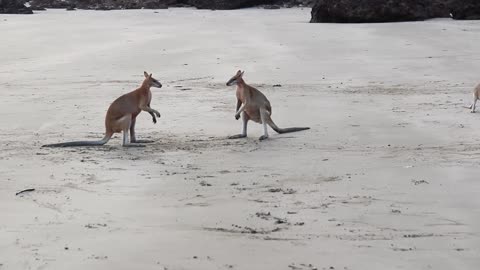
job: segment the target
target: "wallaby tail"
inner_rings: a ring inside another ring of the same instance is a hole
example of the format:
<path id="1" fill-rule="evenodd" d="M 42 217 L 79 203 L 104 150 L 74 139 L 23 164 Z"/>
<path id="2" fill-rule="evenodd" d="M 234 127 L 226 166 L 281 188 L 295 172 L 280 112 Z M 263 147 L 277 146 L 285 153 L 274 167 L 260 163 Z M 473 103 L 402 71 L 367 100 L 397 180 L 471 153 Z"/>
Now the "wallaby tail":
<path id="1" fill-rule="evenodd" d="M 284 128 L 280 128 L 270 119 L 268 122 L 268 123 L 272 128 L 274 130 L 278 133 L 281 134 L 285 133 L 296 132 L 310 129 L 310 127 L 296 127 Z"/>
<path id="2" fill-rule="evenodd" d="M 107 133 L 103 139 L 98 141 L 80 141 L 68 142 L 53 144 L 42 145 L 42 147 L 69 147 L 88 146 L 98 146 L 106 144 L 109 141 L 113 134 L 109 133 Z"/>
<path id="3" fill-rule="evenodd" d="M 289 128 L 282 128 L 284 129 L 280 128 L 279 130 L 274 130 L 277 132 L 281 134 L 285 133 L 296 132 L 310 129 L 310 127 L 293 127 Z"/>

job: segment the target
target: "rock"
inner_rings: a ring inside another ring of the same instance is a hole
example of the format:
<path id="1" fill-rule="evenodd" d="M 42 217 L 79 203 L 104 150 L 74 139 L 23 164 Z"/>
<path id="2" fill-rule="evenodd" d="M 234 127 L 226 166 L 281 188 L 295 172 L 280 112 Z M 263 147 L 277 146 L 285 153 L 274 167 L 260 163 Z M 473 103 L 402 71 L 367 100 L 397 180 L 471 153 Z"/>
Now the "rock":
<path id="1" fill-rule="evenodd" d="M 125 0 L 122 2 L 120 2 L 122 6 L 126 9 L 142 9 L 140 8 L 149 9 L 167 9 L 168 5 L 163 1 L 155 0 L 147 0 L 129 1 Z M 118 1 L 116 1 L 112 3 L 112 7 L 115 2 L 116 3 Z"/>
<path id="2" fill-rule="evenodd" d="M 303 6 L 313 5 L 314 0 L 31 0 L 30 3 L 31 7 L 35 10 L 44 10 L 47 8 L 58 8 L 71 10 L 78 9 L 108 10 L 117 9 L 165 9 L 169 7 L 185 7 L 192 6 L 201 9 L 223 10 L 228 9 L 234 9 L 265 5 L 264 9 L 277 9 L 282 7 Z M 8 0 L 12 2 L 16 0 Z"/>
<path id="3" fill-rule="evenodd" d="M 384 22 L 411 21 L 415 21 L 441 17 L 451 17 L 458 20 L 480 20 L 480 0 L 318 0 L 312 9 L 312 15 L 311 22 L 328 22 L 351 23 Z"/>
<path id="4" fill-rule="evenodd" d="M 315 0 L 186 0 L 186 3 L 197 8 L 202 9 L 211 9 L 215 10 L 236 9 L 257 6 L 265 5 L 264 8 L 267 9 L 277 9 L 283 6 L 285 7 L 302 6 L 312 6 Z"/>
<path id="5" fill-rule="evenodd" d="M 453 19 L 460 20 L 480 20 L 480 0 L 453 0 L 448 3 L 448 6 Z"/>
<path id="6" fill-rule="evenodd" d="M 0 0 L 0 14 L 4 13 L 5 14 L 33 14 L 32 8 L 25 6 L 25 0 Z"/>
<path id="7" fill-rule="evenodd" d="M 46 8 L 59 9 L 69 9 L 69 8 L 73 9 L 75 8 L 75 4 L 71 1 L 69 0 L 65 1 L 59 0 L 31 0 L 30 2 L 29 0 L 30 7 L 34 10 L 45 10 Z"/>
<path id="8" fill-rule="evenodd" d="M 427 5 L 430 0 L 318 0 L 312 9 L 312 15 L 311 22 L 358 23 L 375 23 L 386 22 L 413 21 L 424 20 L 430 17 L 427 9 Z"/>
<path id="9" fill-rule="evenodd" d="M 164 3 L 159 3 L 161 2 L 153 0 L 147 1 L 149 0 L 145 1 L 144 2 L 142 6 L 142 7 L 146 9 L 168 9 L 168 5 Z"/>
<path id="10" fill-rule="evenodd" d="M 278 9 L 282 8 L 278 5 L 264 5 L 263 8 L 266 9 L 270 9 L 270 10 L 274 9 Z"/>
<path id="11" fill-rule="evenodd" d="M 288 8 L 295 7 L 295 6 L 300 7 L 309 7 L 313 6 L 316 1 L 314 0 L 277 0 L 273 2 L 275 3 L 274 4 Z"/>
<path id="12" fill-rule="evenodd" d="M 148 9 L 164 9 L 168 8 L 168 5 L 179 1 L 169 0 L 72 0 L 75 4 L 78 9 L 90 9 L 101 10 L 124 9 L 139 9 L 143 8 Z"/>
<path id="13" fill-rule="evenodd" d="M 223 10 L 243 8 L 259 5 L 266 4 L 270 4 L 274 2 L 271 0 L 188 0 L 187 2 L 191 5 L 199 9 L 204 9 Z"/>
<path id="14" fill-rule="evenodd" d="M 449 2 L 451 2 L 451 0 L 428 0 L 427 7 L 426 5 L 427 12 L 430 18 L 434 18 L 443 17 L 448 18 L 450 17 Z"/>
<path id="15" fill-rule="evenodd" d="M 100 4 L 98 5 L 94 8 L 88 8 L 91 9 L 102 11 L 108 11 L 113 9 L 113 8 Z"/>

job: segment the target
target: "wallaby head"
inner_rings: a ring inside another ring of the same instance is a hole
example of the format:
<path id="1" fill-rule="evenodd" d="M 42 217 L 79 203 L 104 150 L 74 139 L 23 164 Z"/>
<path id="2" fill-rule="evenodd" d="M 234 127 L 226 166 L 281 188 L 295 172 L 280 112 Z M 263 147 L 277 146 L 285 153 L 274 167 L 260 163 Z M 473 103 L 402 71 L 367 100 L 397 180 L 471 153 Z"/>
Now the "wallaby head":
<path id="1" fill-rule="evenodd" d="M 148 87 L 152 87 L 161 88 L 162 86 L 162 85 L 159 81 L 154 78 L 153 79 L 151 72 L 149 75 L 148 73 L 144 71 L 145 80 L 144 81 L 144 85 L 146 85 Z"/>
<path id="2" fill-rule="evenodd" d="M 240 82 L 243 82 L 243 77 L 244 71 L 238 70 L 236 74 L 226 83 L 227 86 L 231 86 L 236 85 Z"/>

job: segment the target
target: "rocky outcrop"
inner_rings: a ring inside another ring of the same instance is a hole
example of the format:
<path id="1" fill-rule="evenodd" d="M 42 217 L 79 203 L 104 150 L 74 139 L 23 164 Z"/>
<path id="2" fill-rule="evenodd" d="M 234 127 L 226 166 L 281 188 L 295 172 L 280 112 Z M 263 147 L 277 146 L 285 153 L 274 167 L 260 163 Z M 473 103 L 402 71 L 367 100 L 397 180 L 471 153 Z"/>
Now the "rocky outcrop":
<path id="1" fill-rule="evenodd" d="M 436 18 L 443 17 L 447 18 L 450 17 L 450 2 L 453 0 L 428 0 L 425 7 L 428 14 L 429 18 Z"/>
<path id="2" fill-rule="evenodd" d="M 442 17 L 451 17 L 457 20 L 480 20 L 480 0 L 429 0 L 429 3 L 427 7 L 431 18 Z"/>
<path id="3" fill-rule="evenodd" d="M 318 0 L 312 9 L 312 15 L 311 22 L 324 22 L 347 23 L 387 22 L 411 21 L 423 20 L 429 18 L 424 0 Z"/>
<path id="4" fill-rule="evenodd" d="M 188 0 L 188 4 L 200 9 L 218 9 L 222 10 L 227 9 L 235 9 L 249 7 L 257 5 L 267 4 L 271 4 L 275 1 L 269 0 Z"/>
<path id="5" fill-rule="evenodd" d="M 24 5 L 26 1 L 22 0 L 0 0 L 0 15 L 1 13 L 8 14 L 31 14 L 33 13 L 32 9 Z"/>
<path id="6" fill-rule="evenodd" d="M 449 8 L 453 18 L 459 20 L 480 20 L 480 0 L 454 0 L 449 2 Z"/>
<path id="7" fill-rule="evenodd" d="M 58 8 L 67 9 L 74 8 L 75 4 L 71 1 L 53 0 L 31 0 L 30 2 L 29 0 L 30 7 L 34 10 L 44 10 L 47 8 Z"/>
<path id="8" fill-rule="evenodd" d="M 102 10 L 125 9 L 139 9 L 143 8 L 148 9 L 161 9 L 168 8 L 168 6 L 179 6 L 186 5 L 181 3 L 183 1 L 175 0 L 32 0 L 29 2 L 33 10 L 43 10 L 47 8 L 54 8 L 71 10 L 76 8 L 83 9 Z"/>
<path id="9" fill-rule="evenodd" d="M 405 21 L 415 21 L 441 17 L 448 17 L 452 16 L 455 19 L 480 19 L 480 0 L 317 0 L 312 9 L 311 18 L 311 22 L 358 23 L 392 22 Z"/>
<path id="10" fill-rule="evenodd" d="M 169 3 L 179 2 L 178 1 L 158 0 L 70 0 L 75 2 L 75 7 L 81 9 L 111 10 L 112 9 L 139 9 L 143 8 L 148 9 L 160 9 L 167 8 Z"/>
<path id="11" fill-rule="evenodd" d="M 265 8 L 270 9 L 275 9 L 279 7 L 309 6 L 313 5 L 316 0 L 187 0 L 186 2 L 190 5 L 197 8 L 202 9 L 236 9 L 256 6 L 260 6 L 264 5 Z"/>
<path id="12" fill-rule="evenodd" d="M 303 6 L 307 6 L 313 3 L 315 0 L 31 0 L 30 3 L 34 10 L 42 10 L 48 8 L 61 8 L 74 9 L 72 8 L 106 10 L 117 9 L 138 9 L 142 8 L 151 9 L 158 9 L 172 7 L 179 7 L 190 6 L 202 9 L 222 10 L 227 9 L 235 9 L 263 5 L 269 9 L 284 7 Z"/>

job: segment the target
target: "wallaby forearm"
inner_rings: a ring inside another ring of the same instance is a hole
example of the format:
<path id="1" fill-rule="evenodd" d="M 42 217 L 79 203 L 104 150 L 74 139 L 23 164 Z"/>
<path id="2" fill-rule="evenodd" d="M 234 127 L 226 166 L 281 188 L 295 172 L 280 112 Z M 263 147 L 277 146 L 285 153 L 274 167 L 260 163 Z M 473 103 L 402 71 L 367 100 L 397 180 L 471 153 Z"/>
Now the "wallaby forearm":
<path id="1" fill-rule="evenodd" d="M 244 104 L 237 110 L 236 115 L 237 116 L 239 116 L 245 109 L 245 105 L 247 104 Z"/>
<path id="2" fill-rule="evenodd" d="M 140 107 L 140 109 L 147 112 L 151 114 L 153 113 L 154 114 L 158 117 L 160 117 L 160 113 L 158 111 L 147 106 L 144 106 Z"/>
<path id="3" fill-rule="evenodd" d="M 235 112 L 238 112 L 242 104 L 242 101 L 238 99 L 237 102 L 236 108 Z"/>
<path id="4" fill-rule="evenodd" d="M 155 125 L 157 121 L 155 114 L 152 112 L 147 112 L 152 116 L 152 120 Z"/>

